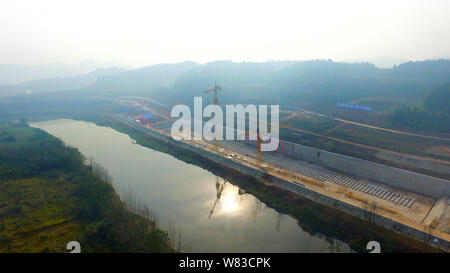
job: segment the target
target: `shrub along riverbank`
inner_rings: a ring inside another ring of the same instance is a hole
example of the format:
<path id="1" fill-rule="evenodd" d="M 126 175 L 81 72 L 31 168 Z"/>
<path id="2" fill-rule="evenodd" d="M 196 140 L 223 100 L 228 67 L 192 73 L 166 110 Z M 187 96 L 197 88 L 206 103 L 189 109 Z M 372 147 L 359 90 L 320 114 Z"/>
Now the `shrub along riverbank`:
<path id="1" fill-rule="evenodd" d="M 91 160 L 88 163 L 77 149 L 65 146 L 60 140 L 39 129 L 29 127 L 24 123 L 2 123 L 0 127 L 0 252 L 70 252 L 65 248 L 69 241 L 80 241 L 82 252 L 173 252 L 168 235 L 158 227 L 150 210 L 144 205 L 131 198 L 121 201 L 111 184 L 111 179 L 106 170 Z"/>

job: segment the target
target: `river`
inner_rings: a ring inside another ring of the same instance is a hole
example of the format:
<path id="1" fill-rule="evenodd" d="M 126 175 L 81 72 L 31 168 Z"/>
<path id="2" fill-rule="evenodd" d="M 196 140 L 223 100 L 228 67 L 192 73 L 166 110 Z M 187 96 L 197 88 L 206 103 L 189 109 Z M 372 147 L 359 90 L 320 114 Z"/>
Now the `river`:
<path id="1" fill-rule="evenodd" d="M 348 245 L 335 239 L 327 240 L 322 236 L 312 235 L 302 230 L 295 219 L 270 208 L 251 194 L 239 192 L 239 188 L 206 170 L 179 160 L 170 155 L 133 143 L 132 139 L 127 135 L 106 127 L 101 127 L 89 122 L 62 119 L 51 121 L 32 123 L 33 127 L 40 128 L 57 137 L 66 143 L 79 149 L 87 158 L 91 157 L 98 163 L 107 169 L 112 178 L 115 189 L 122 196 L 130 193 L 146 203 L 157 216 L 159 225 L 166 230 L 176 230 L 181 243 L 181 250 L 187 252 L 351 252 Z M 220 200 L 216 203 L 217 185 L 223 188 Z M 212 216 L 210 211 L 216 202 Z"/>

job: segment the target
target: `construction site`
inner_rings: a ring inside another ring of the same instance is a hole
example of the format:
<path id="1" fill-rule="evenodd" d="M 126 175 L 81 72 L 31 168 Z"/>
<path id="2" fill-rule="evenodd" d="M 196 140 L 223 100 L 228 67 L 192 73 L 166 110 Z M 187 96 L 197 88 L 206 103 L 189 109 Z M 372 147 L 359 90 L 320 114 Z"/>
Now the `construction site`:
<path id="1" fill-rule="evenodd" d="M 141 131 L 148 135 L 195 152 L 213 161 L 254 177 L 269 186 L 276 186 L 328 206 L 332 206 L 343 211 L 410 236 L 445 250 L 450 251 L 450 181 L 351 157 L 281 140 L 277 152 L 260 152 L 261 138 L 258 132 L 245 132 L 245 140 L 217 140 L 207 141 L 191 137 L 176 141 L 171 137 L 171 128 L 174 121 L 170 116 L 166 107 L 144 98 L 127 97 L 114 100 L 131 108 L 113 115 L 115 119 L 130 127 Z M 214 103 L 218 105 L 217 96 L 217 84 L 213 89 L 207 90 L 206 93 L 214 92 Z"/>

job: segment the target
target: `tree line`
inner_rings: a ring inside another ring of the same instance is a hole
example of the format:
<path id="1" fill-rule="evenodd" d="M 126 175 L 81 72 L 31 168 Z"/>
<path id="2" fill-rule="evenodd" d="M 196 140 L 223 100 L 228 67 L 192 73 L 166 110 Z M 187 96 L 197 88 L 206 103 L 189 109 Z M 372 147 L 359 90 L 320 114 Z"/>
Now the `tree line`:
<path id="1" fill-rule="evenodd" d="M 450 133 L 450 81 L 432 90 L 429 94 L 428 94 L 420 105 L 408 106 L 403 105 L 395 110 L 390 117 L 393 124 L 397 126 L 421 130 L 430 130 L 439 132 Z"/>

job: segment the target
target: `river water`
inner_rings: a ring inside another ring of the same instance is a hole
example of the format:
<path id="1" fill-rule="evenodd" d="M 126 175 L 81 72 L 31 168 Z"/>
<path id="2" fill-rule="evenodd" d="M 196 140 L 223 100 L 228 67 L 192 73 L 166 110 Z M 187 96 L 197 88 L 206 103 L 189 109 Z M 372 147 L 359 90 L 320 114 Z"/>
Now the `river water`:
<path id="1" fill-rule="evenodd" d="M 87 158 L 91 157 L 109 171 L 117 192 L 122 196 L 130 193 L 146 203 L 157 216 L 159 224 L 164 230 L 177 230 L 176 240 L 181 246 L 181 250 L 187 252 L 350 252 L 349 246 L 337 240 L 327 240 L 320 236 L 310 234 L 302 230 L 295 219 L 268 207 L 251 194 L 239 192 L 239 188 L 206 170 L 179 160 L 167 154 L 133 143 L 132 139 L 127 135 L 106 127 L 102 127 L 86 122 L 62 119 L 30 124 L 34 127 L 40 128 L 62 140 L 67 144 L 78 148 Z M 217 191 L 219 187 L 223 187 L 220 198 L 216 203 Z M 211 215 L 213 205 L 216 204 Z"/>

